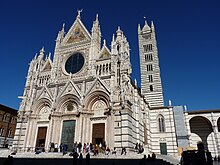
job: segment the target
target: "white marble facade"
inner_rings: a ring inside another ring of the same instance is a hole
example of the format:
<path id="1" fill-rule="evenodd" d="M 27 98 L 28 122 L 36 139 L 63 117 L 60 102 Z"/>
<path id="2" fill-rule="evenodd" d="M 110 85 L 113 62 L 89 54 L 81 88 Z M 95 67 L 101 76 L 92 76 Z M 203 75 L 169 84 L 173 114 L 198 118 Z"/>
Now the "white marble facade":
<path id="1" fill-rule="evenodd" d="M 177 148 L 172 107 L 163 105 L 163 97 L 160 76 L 158 56 L 157 52 L 153 54 L 153 65 L 157 71 L 152 73 L 154 81 L 149 84 L 142 79 L 142 86 L 146 86 L 153 85 L 155 90 L 141 94 L 141 90 L 138 88 L 136 80 L 132 83 L 131 78 L 132 70 L 130 60 L 130 53 L 129 44 L 125 35 L 120 28 L 113 35 L 110 50 L 107 46 L 105 40 L 101 43 L 101 29 L 97 15 L 92 27 L 91 34 L 86 28 L 82 22 L 80 11 L 73 24 L 66 34 L 64 25 L 58 34 L 54 52 L 53 61 L 50 54 L 46 55 L 43 47 L 30 63 L 22 100 L 19 111 L 19 115 L 13 147 L 22 151 L 32 150 L 39 145 L 43 145 L 47 151 L 50 142 L 60 144 L 63 140 L 64 128 L 65 122 L 72 121 L 71 129 L 73 130 L 69 143 L 70 144 L 76 141 L 81 143 L 105 141 L 107 146 L 112 150 L 115 146 L 119 151 L 123 146 L 129 150 L 133 150 L 136 143 L 144 144 L 146 153 L 154 152 L 175 155 L 177 154 Z M 148 32 L 154 31 L 152 43 L 155 51 L 156 47 L 155 30 L 149 27 Z M 140 50 L 145 43 L 140 38 L 139 42 Z M 146 29 L 147 23 L 143 29 L 139 28 L 139 34 Z M 142 71 L 142 74 L 149 75 L 146 71 Z M 139 64 L 144 65 L 143 58 Z"/>

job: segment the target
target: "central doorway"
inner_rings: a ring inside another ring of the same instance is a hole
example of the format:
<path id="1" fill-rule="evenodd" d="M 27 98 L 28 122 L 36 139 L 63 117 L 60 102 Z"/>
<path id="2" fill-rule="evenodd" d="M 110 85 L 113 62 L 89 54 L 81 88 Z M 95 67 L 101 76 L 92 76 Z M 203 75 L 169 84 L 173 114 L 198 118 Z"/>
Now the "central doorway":
<path id="1" fill-rule="evenodd" d="M 75 125 L 76 121 L 74 120 L 66 120 L 68 121 L 63 121 L 63 126 L 62 131 L 61 142 L 64 146 L 64 144 L 68 146 L 68 151 L 72 151 L 73 150 L 73 146 L 75 133 Z"/>
<path id="2" fill-rule="evenodd" d="M 92 137 L 92 143 L 94 144 L 98 144 L 98 146 L 101 142 L 103 144 L 105 140 L 105 124 L 103 123 L 96 123 L 98 124 L 93 124 Z"/>

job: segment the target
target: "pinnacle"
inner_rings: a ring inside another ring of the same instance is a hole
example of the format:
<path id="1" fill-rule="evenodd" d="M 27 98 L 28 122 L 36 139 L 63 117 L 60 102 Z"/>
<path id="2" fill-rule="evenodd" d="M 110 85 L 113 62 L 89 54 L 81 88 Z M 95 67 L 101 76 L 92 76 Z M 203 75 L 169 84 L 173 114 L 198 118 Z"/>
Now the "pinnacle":
<path id="1" fill-rule="evenodd" d="M 145 24 L 142 30 L 143 31 L 150 31 L 151 29 L 148 24 L 146 20 L 145 19 Z"/>

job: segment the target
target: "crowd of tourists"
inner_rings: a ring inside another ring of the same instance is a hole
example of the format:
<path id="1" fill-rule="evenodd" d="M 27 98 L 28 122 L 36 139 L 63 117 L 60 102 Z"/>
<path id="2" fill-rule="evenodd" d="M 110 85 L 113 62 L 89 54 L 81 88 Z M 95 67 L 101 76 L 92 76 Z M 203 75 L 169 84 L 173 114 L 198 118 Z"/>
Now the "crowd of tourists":
<path id="1" fill-rule="evenodd" d="M 110 149 L 106 144 L 105 142 L 98 144 L 86 143 L 82 144 L 81 142 L 74 142 L 72 146 L 72 154 L 76 152 L 76 153 L 80 154 L 81 153 L 88 153 L 88 152 L 93 154 L 93 156 L 95 156 L 101 153 L 102 154 L 108 155 L 112 153 L 112 154 L 116 154 L 116 148 L 112 149 L 112 152 Z M 61 143 L 59 146 L 57 143 L 50 143 L 49 146 L 49 152 L 63 152 L 64 156 L 67 152 L 68 150 L 68 146 L 69 145 Z"/>
<path id="2" fill-rule="evenodd" d="M 79 155 L 80 153 L 85 154 L 89 153 L 95 156 L 99 154 L 103 154 L 107 155 L 114 154 L 116 155 L 117 152 L 115 147 L 112 149 L 109 148 L 106 144 L 106 142 L 101 143 L 101 142 L 98 144 L 87 143 L 75 142 L 72 144 L 71 151 L 70 156 L 73 156 L 74 153 L 76 153 Z M 62 152 L 64 156 L 69 150 L 70 152 L 70 149 L 67 148 L 70 147 L 66 144 L 61 143 L 59 146 L 57 143 L 50 143 L 49 146 L 49 152 Z M 138 143 L 136 143 L 134 148 L 137 153 L 140 154 L 144 152 L 144 148 L 142 144 Z M 126 155 L 126 148 L 122 146 L 120 155 Z"/>

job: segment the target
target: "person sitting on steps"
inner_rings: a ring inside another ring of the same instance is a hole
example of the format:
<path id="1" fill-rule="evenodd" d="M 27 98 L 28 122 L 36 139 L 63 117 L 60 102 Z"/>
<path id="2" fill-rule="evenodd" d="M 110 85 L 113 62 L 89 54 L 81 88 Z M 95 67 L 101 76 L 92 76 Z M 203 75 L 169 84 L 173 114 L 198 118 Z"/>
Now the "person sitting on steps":
<path id="1" fill-rule="evenodd" d="M 122 147 L 122 150 L 121 155 L 124 155 L 122 154 L 126 155 L 126 148 L 124 147 Z"/>

